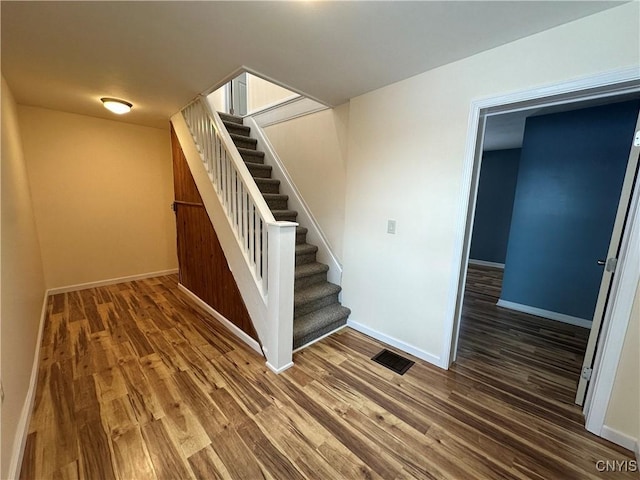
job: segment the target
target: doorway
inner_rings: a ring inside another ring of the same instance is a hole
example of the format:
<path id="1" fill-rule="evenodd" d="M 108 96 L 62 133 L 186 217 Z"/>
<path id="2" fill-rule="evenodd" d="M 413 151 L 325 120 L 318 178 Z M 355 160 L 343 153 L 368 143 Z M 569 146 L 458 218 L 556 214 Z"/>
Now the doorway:
<path id="1" fill-rule="evenodd" d="M 562 416 L 579 421 L 581 416 L 578 408 L 573 405 L 579 376 L 588 339 L 589 329 L 497 306 L 502 289 L 503 269 L 493 266 L 470 263 L 468 267 L 456 362 L 453 367 L 457 371 L 473 371 L 485 378 L 491 379 L 492 385 L 528 403 L 547 406 L 547 410 L 561 412 Z"/>
<path id="2" fill-rule="evenodd" d="M 248 114 L 247 79 L 247 73 L 245 71 L 231 80 L 226 86 L 227 89 L 226 96 L 228 104 L 226 111 L 230 114 L 243 117 Z"/>
<path id="3" fill-rule="evenodd" d="M 595 344 L 588 341 L 593 319 L 602 316 L 628 205 L 630 189 L 637 167 L 637 154 L 629 155 L 640 108 L 638 99 L 600 105 L 573 104 L 570 111 L 535 110 L 527 119 L 524 133 L 512 141 L 489 117 L 484 136 L 484 145 L 512 148 L 483 151 L 467 276 L 470 280 L 466 289 L 462 317 L 461 348 L 467 361 L 472 354 L 496 358 L 496 352 L 502 352 L 504 372 L 516 371 L 513 381 L 531 392 L 545 392 L 548 397 L 567 402 L 572 395 L 580 406 L 583 402 Z M 491 346 L 481 342 L 478 330 L 481 326 L 495 337 Z M 596 336 L 601 322 L 593 321 Z M 489 316 L 494 322 L 480 322 Z"/>
<path id="4" fill-rule="evenodd" d="M 610 103 L 636 98 L 640 89 L 636 73 L 620 71 L 597 77 L 557 85 L 544 89 L 519 93 L 477 101 L 472 104 L 471 124 L 476 126 L 469 138 L 466 169 L 468 176 L 467 187 L 470 193 L 468 201 L 463 207 L 467 213 L 465 225 L 461 229 L 459 250 L 461 262 L 460 267 L 460 279 L 451 338 L 451 350 L 445 349 L 451 354 L 445 358 L 445 365 L 456 356 L 458 341 L 467 275 L 467 266 L 480 169 L 480 159 L 487 116 L 550 107 L 565 106 L 574 107 L 581 102 L 591 102 Z M 606 402 L 614 380 L 598 381 L 599 390 L 591 389 L 587 398 L 598 406 L 591 412 L 597 421 L 590 423 L 587 417 L 588 430 L 600 435 Z M 614 280 L 614 287 L 611 293 L 613 304 L 620 304 L 619 312 L 629 311 L 634 298 L 627 292 L 635 290 L 634 275 L 626 273 L 622 279 Z M 607 337 L 616 338 L 616 342 L 620 342 L 620 331 L 624 332 L 629 318 L 607 309 L 602 330 L 606 333 L 615 324 L 614 334 Z M 613 344 L 608 339 L 604 347 L 598 349 L 594 374 L 597 375 L 599 363 L 606 363 L 610 371 L 611 363 L 617 361 L 616 352 L 619 357 L 621 345 Z M 637 254 L 636 249 L 627 237 L 633 234 L 629 228 L 625 235 L 620 258 L 623 263 Z M 633 197 L 633 204 L 638 205 L 638 189 L 636 188 Z M 589 403 L 585 408 L 585 413 L 589 415 Z M 631 219 L 635 219 L 636 214 L 632 212 Z"/>

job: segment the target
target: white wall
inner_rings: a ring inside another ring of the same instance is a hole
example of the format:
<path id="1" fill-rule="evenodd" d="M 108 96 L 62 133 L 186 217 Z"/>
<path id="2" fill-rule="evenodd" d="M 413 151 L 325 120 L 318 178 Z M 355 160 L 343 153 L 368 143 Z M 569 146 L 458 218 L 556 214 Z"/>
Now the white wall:
<path id="1" fill-rule="evenodd" d="M 297 96 L 298 94 L 247 72 L 246 76 L 247 82 L 247 109 L 249 114 L 281 102 L 287 99 Z M 210 94 L 209 98 L 218 112 L 227 112 L 227 103 L 226 93 L 227 85 L 224 85 Z"/>
<path id="2" fill-rule="evenodd" d="M 39 234 L 47 288 L 55 288 L 169 270 L 177 267 L 175 219 L 170 207 L 173 200 L 173 178 L 169 130 L 146 127 L 35 107 L 19 106 L 19 119 L 33 199 L 34 210 Z"/>
<path id="3" fill-rule="evenodd" d="M 22 437 L 23 431 L 19 422 L 27 419 L 22 416 L 28 393 L 45 293 L 44 276 L 28 178 L 17 115 L 17 106 L 9 87 L 2 76 L 1 94 L 2 100 L 1 111 L 1 228 L 0 335 L 0 373 L 5 395 L 1 408 L 1 443 L 0 478 L 9 478 L 10 459 L 16 454 L 15 441 Z"/>
<path id="4" fill-rule="evenodd" d="M 453 250 L 461 213 L 460 202 L 468 194 L 463 188 L 463 158 L 468 129 L 469 106 L 473 100 L 640 64 L 638 2 L 628 4 L 540 33 L 385 87 L 353 99 L 350 103 L 345 222 L 343 301 L 353 312 L 350 320 L 389 339 L 396 339 L 403 347 L 436 363 L 442 358 L 453 312 L 452 305 L 459 265 Z M 386 234 L 386 219 L 397 220 L 397 235 Z"/>
<path id="5" fill-rule="evenodd" d="M 276 104 L 297 95 L 296 93 L 254 75 L 247 73 L 247 106 L 248 114 Z"/>
<path id="6" fill-rule="evenodd" d="M 216 90 L 209 95 L 209 98 L 217 112 L 227 112 L 226 85 Z"/>
<path id="7" fill-rule="evenodd" d="M 341 260 L 343 256 L 344 221 L 347 147 L 347 130 L 349 114 L 349 103 L 329 109 L 266 127 L 264 131 L 324 233 L 335 255 Z"/>

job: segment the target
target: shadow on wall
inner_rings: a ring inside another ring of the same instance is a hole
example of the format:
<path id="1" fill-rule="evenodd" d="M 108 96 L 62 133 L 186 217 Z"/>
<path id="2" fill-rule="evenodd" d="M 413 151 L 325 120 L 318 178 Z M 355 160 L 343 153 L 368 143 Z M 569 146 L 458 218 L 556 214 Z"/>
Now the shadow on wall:
<path id="1" fill-rule="evenodd" d="M 517 181 L 521 149 L 506 149 L 502 150 L 487 151 L 483 153 L 476 204 L 475 217 L 470 250 L 470 259 L 505 265 L 505 262 Z"/>

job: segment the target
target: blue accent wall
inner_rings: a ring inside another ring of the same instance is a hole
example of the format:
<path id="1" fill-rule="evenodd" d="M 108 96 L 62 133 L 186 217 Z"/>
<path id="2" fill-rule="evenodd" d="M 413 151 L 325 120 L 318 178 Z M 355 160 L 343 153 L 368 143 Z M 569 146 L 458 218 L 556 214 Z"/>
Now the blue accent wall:
<path id="1" fill-rule="evenodd" d="M 472 259 L 504 264 L 506 256 L 518 171 L 521 149 L 508 149 L 504 150 L 488 151 L 483 153 L 476 203 L 475 215 L 470 252 L 470 258 Z"/>
<path id="2" fill-rule="evenodd" d="M 595 262 L 606 257 L 637 118 L 640 102 L 633 101 L 530 118 L 527 120 L 520 162 L 503 282 L 502 299 L 513 302 L 589 320 L 593 316 L 603 269 Z"/>

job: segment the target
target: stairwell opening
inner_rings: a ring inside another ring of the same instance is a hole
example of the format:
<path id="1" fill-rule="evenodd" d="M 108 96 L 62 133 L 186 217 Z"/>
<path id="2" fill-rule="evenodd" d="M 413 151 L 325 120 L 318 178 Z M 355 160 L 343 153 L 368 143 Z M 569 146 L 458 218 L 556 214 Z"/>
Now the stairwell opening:
<path id="1" fill-rule="evenodd" d="M 244 71 L 233 78 L 233 79 L 211 93 L 210 98 L 217 111 L 241 117 L 252 115 L 265 110 L 273 108 L 286 102 L 300 97 L 300 95 L 277 84 L 246 71 Z"/>

